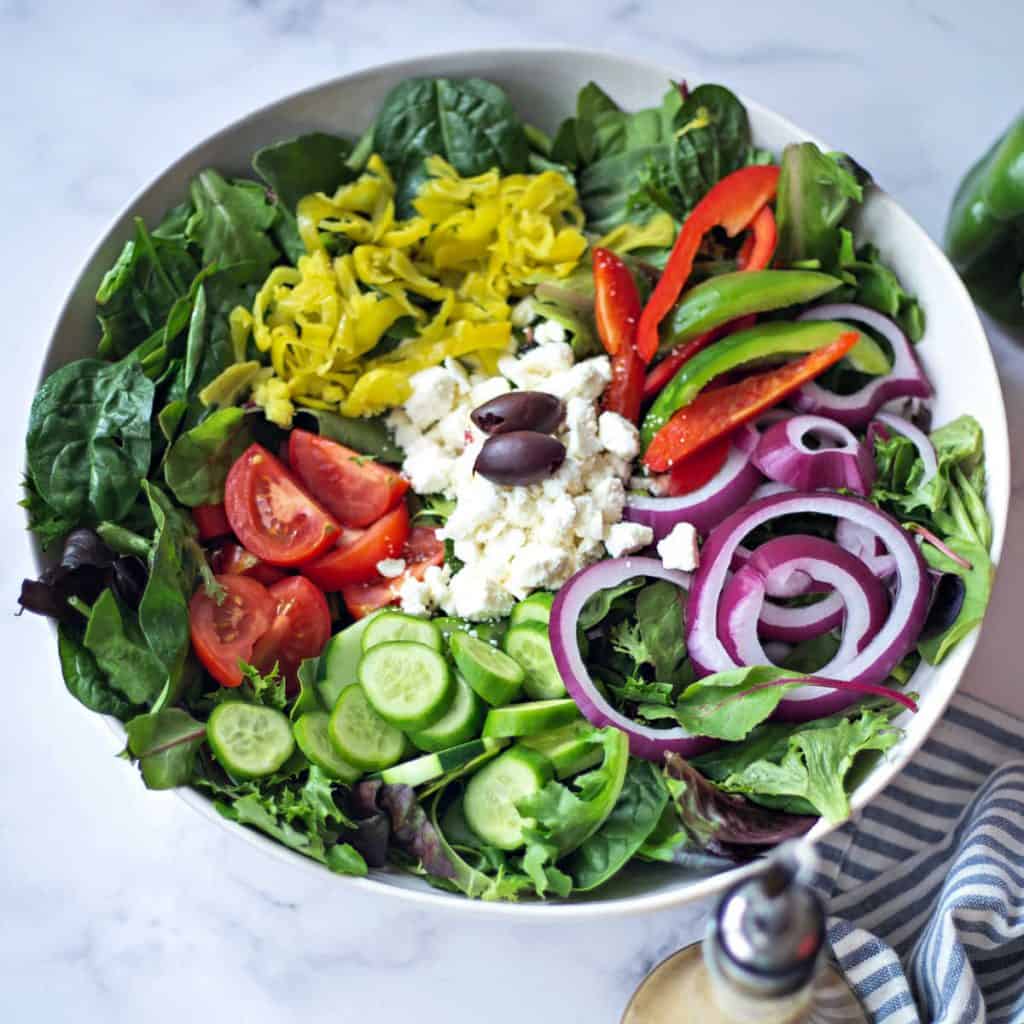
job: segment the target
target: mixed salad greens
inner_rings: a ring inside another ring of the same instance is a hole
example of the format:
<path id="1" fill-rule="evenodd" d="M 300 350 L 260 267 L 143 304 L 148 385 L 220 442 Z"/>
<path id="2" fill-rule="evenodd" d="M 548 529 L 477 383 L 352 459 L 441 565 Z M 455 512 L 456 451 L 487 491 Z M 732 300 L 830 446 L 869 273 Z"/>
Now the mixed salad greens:
<path id="1" fill-rule="evenodd" d="M 136 227 L 97 291 L 98 353 L 55 370 L 37 392 L 29 421 L 24 508 L 52 567 L 22 587 L 21 606 L 55 619 L 65 686 L 86 707 L 125 722 L 128 757 L 151 789 L 193 786 L 222 813 L 345 875 L 396 867 L 473 898 L 563 897 L 596 889 L 633 862 L 725 867 L 849 811 L 849 792 L 898 739 L 918 663 L 937 664 L 982 618 L 992 582 L 982 429 L 969 415 L 931 430 L 928 380 L 915 355 L 925 314 L 872 244 L 855 240 L 850 219 L 872 182 L 855 161 L 804 142 L 774 154 L 755 147 L 744 105 L 724 86 L 671 83 L 658 107 L 629 113 L 592 82 L 553 136 L 522 120 L 500 87 L 481 80 L 415 79 L 397 85 L 359 141 L 319 132 L 275 143 L 255 153 L 251 181 L 204 170 L 159 224 Z"/>

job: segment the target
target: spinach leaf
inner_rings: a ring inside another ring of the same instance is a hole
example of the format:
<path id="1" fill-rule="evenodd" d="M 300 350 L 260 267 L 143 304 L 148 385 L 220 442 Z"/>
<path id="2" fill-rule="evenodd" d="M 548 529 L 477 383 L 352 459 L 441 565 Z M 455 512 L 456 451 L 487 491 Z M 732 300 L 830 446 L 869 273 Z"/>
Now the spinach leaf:
<path id="1" fill-rule="evenodd" d="M 636 611 L 637 625 L 648 654 L 648 661 L 653 667 L 656 680 L 664 682 L 675 682 L 687 656 L 682 603 L 683 595 L 677 587 L 669 581 L 659 580 L 647 585 L 636 594 Z"/>
<path id="2" fill-rule="evenodd" d="M 651 762 L 632 759 L 629 764 L 620 794 L 610 814 L 601 827 L 576 850 L 562 866 L 572 879 L 575 891 L 590 891 L 603 884 L 628 863 L 654 830 L 668 802 L 669 794 L 659 773 Z"/>
<path id="3" fill-rule="evenodd" d="M 28 521 L 28 528 L 37 538 L 42 549 L 46 550 L 50 545 L 64 537 L 77 524 L 77 517 L 68 516 L 52 509 L 40 495 L 30 475 L 25 475 L 22 484 L 24 495 L 18 505 L 26 510 Z"/>
<path id="4" fill-rule="evenodd" d="M 837 654 L 841 641 L 839 635 L 834 632 L 828 632 L 796 644 L 782 660 L 781 667 L 801 674 L 810 675 L 819 671 Z"/>
<path id="5" fill-rule="evenodd" d="M 929 544 L 923 545 L 922 552 L 930 567 L 961 577 L 965 587 L 963 602 L 955 621 L 944 631 L 919 643 L 918 649 L 924 659 L 930 664 L 939 664 L 956 644 L 980 624 L 988 603 L 994 578 L 994 570 L 987 550 L 980 545 L 955 536 L 947 541 L 950 548 L 970 563 L 972 568 L 966 569 Z"/>
<path id="6" fill-rule="evenodd" d="M 152 789 L 167 789 L 188 784 L 193 779 L 197 755 L 205 739 L 206 727 L 180 708 L 167 708 L 158 712 L 137 716 L 126 723 L 128 753 L 137 760 L 146 787 Z"/>
<path id="7" fill-rule="evenodd" d="M 223 270 L 228 271 L 237 283 L 262 282 L 270 268 L 280 257 L 267 233 L 275 222 L 277 211 L 268 201 L 264 188 L 255 182 L 241 180 L 229 182 L 211 168 L 200 173 L 190 184 L 190 193 L 195 211 L 188 221 L 187 230 L 188 239 L 201 249 L 204 264 L 214 263 Z"/>
<path id="8" fill-rule="evenodd" d="M 821 269 L 828 271 L 838 267 L 843 239 L 840 227 L 852 204 L 863 200 L 862 184 L 853 165 L 843 154 L 822 152 L 813 142 L 791 144 L 783 150 L 776 206 L 778 233 L 777 260 L 780 266 L 787 266 L 800 261 L 816 260 Z"/>
<path id="9" fill-rule="evenodd" d="M 642 576 L 625 581 L 613 587 L 604 589 L 591 596 L 584 605 L 579 616 L 578 627 L 585 631 L 594 627 L 608 616 L 616 602 L 644 586 L 646 581 Z"/>
<path id="10" fill-rule="evenodd" d="M 374 127 L 374 148 L 391 170 L 398 185 L 399 214 L 407 215 L 423 174 L 423 159 L 439 153 L 463 176 L 482 174 L 494 166 L 506 173 L 525 172 L 528 166 L 529 146 L 524 127 L 503 90 L 495 84 L 479 79 L 406 79 L 394 88 L 385 99 Z"/>
<path id="11" fill-rule="evenodd" d="M 404 451 L 395 444 L 384 417 L 347 417 L 324 410 L 301 409 L 298 414 L 312 417 L 316 422 L 319 434 L 382 462 L 400 465 L 404 459 Z"/>
<path id="12" fill-rule="evenodd" d="M 252 160 L 253 169 L 264 180 L 287 211 L 293 212 L 300 199 L 306 195 L 318 192 L 333 194 L 339 186 L 351 180 L 354 175 L 346 163 L 352 152 L 352 144 L 346 139 L 320 132 L 314 132 L 273 144 L 258 150 Z"/>
<path id="13" fill-rule="evenodd" d="M 168 451 L 164 466 L 164 476 L 168 486 L 179 502 L 189 507 L 220 503 L 223 499 L 224 484 L 230 467 L 252 441 L 245 412 L 236 406 L 219 410 L 179 437 Z"/>
<path id="14" fill-rule="evenodd" d="M 93 605 L 84 637 L 84 646 L 92 653 L 99 667 L 107 676 L 111 684 L 131 702 L 138 705 L 149 705 L 156 701 L 164 688 L 167 675 L 165 668 L 149 647 L 134 614 L 118 602 L 111 590 L 107 588 Z"/>
<path id="15" fill-rule="evenodd" d="M 69 693 L 90 710 L 102 714 L 108 714 L 125 721 L 137 714 L 141 706 L 133 703 L 111 685 L 91 653 L 82 645 L 81 630 L 62 623 L 58 628 L 58 647 L 63 678 Z"/>
<path id="16" fill-rule="evenodd" d="M 65 365 L 47 377 L 32 402 L 26 446 L 29 471 L 39 496 L 55 513 L 80 520 L 118 520 L 130 509 L 149 466 L 151 450 L 150 422 L 155 388 L 136 362 L 106 363 L 92 358 Z"/>
<path id="17" fill-rule="evenodd" d="M 795 797 L 806 801 L 832 823 L 842 821 L 849 815 L 849 803 L 845 783 L 858 755 L 866 751 L 886 751 L 899 741 L 900 733 L 889 726 L 888 719 L 883 713 L 866 710 L 855 720 L 844 719 L 827 728 L 803 729 L 790 734 L 785 752 L 778 761 L 763 759 L 749 762 L 719 782 L 723 790 L 757 797 L 772 796 Z"/>

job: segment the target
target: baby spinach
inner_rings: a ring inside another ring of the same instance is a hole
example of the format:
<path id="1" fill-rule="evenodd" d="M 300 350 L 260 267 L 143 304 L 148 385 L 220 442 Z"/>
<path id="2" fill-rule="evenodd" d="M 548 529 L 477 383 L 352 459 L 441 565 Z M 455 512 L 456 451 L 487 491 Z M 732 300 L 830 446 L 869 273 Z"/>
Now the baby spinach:
<path id="1" fill-rule="evenodd" d="M 917 649 L 929 664 L 939 664 L 957 643 L 977 627 L 982 620 L 989 600 L 995 572 L 987 550 L 981 545 L 955 536 L 946 542 L 955 553 L 968 561 L 972 568 L 966 569 L 930 544 L 922 545 L 922 552 L 930 567 L 961 577 L 964 586 L 962 602 L 954 620 L 949 627 L 937 635 L 921 640 Z"/>
<path id="2" fill-rule="evenodd" d="M 423 160 L 430 155 L 441 155 L 463 176 L 479 175 L 494 167 L 505 173 L 526 172 L 530 147 L 523 125 L 503 90 L 495 84 L 479 79 L 420 78 L 406 80 L 395 87 L 384 100 L 374 127 L 374 149 L 389 167 L 398 185 L 400 213 L 408 215 L 417 188 L 423 177 Z"/>
<path id="3" fill-rule="evenodd" d="M 136 716 L 126 723 L 127 753 L 137 761 L 146 786 L 151 789 L 167 789 L 188 784 L 193 779 L 197 756 L 205 738 L 206 727 L 180 708 L 167 708 L 162 711 Z"/>
<path id="4" fill-rule="evenodd" d="M 136 362 L 107 363 L 91 358 L 62 366 L 45 380 L 33 400 L 26 443 L 28 465 L 37 493 L 57 513 L 80 520 L 120 519 L 133 503 L 149 467 L 151 448 L 150 423 L 155 388 Z"/>
<path id="5" fill-rule="evenodd" d="M 58 649 L 63 678 L 67 689 L 71 695 L 86 707 L 97 713 L 111 715 L 123 721 L 135 716 L 141 709 L 141 705 L 134 703 L 112 685 L 92 654 L 82 643 L 82 629 L 74 625 L 61 624 L 58 628 Z"/>
<path id="6" fill-rule="evenodd" d="M 377 461 L 400 465 L 404 458 L 404 451 L 395 444 L 384 417 L 348 417 L 325 410 L 301 409 L 299 415 L 313 417 L 320 434 L 363 454 L 372 456 Z"/>
<path id="7" fill-rule="evenodd" d="M 352 144 L 344 138 L 320 132 L 313 132 L 267 146 L 257 151 L 252 160 L 253 169 L 267 184 L 286 210 L 293 213 L 298 202 L 303 196 L 317 192 L 333 194 L 339 186 L 350 180 L 354 175 L 347 162 L 352 152 Z"/>
<path id="8" fill-rule="evenodd" d="M 196 426 L 182 434 L 168 451 L 164 466 L 164 476 L 168 486 L 179 502 L 187 506 L 215 504 L 223 500 L 224 484 L 230 467 L 252 441 L 245 412 L 237 407 L 228 407 L 215 412 Z"/>

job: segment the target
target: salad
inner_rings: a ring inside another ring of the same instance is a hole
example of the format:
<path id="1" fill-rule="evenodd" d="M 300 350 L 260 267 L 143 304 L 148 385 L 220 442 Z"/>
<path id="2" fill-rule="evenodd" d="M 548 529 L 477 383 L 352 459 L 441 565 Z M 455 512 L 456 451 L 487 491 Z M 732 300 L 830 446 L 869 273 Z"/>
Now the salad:
<path id="1" fill-rule="evenodd" d="M 52 566 L 22 587 L 21 606 L 55 619 L 65 687 L 86 707 L 124 722 L 129 758 L 149 788 L 194 787 L 224 815 L 346 875 L 398 869 L 474 898 L 565 897 L 599 888 L 629 864 L 727 867 L 849 811 L 849 792 L 900 739 L 899 715 L 915 708 L 915 669 L 936 664 L 982 619 L 992 580 L 982 429 L 971 416 L 930 424 L 932 386 L 916 355 L 926 315 L 873 245 L 855 236 L 851 219 L 873 184 L 855 161 L 804 142 L 771 154 L 754 145 L 744 105 L 722 85 L 671 83 L 657 107 L 629 113 L 592 82 L 553 136 L 522 120 L 500 87 L 482 80 L 416 79 L 396 85 L 360 140 L 313 132 L 255 152 L 252 179 L 203 170 L 159 224 L 140 221 L 97 291 L 97 355 L 57 368 L 35 395 L 26 442 L 25 509 Z"/>

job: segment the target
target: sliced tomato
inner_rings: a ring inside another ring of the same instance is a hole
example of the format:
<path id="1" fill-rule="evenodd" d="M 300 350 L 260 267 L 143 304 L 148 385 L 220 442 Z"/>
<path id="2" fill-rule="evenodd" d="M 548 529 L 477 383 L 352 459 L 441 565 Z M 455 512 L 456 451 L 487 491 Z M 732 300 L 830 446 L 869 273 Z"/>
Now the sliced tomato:
<path id="1" fill-rule="evenodd" d="M 335 543 L 339 535 L 339 525 L 326 509 L 317 502 L 281 462 L 262 446 L 253 443 L 235 462 L 228 474 L 225 490 L 225 507 L 228 520 L 235 534 L 247 549 L 265 561 L 275 565 L 294 566 L 313 559 Z"/>
<path id="2" fill-rule="evenodd" d="M 298 669 L 304 659 L 320 655 L 330 638 L 331 624 L 330 612 L 324 594 L 312 583 L 300 575 L 279 581 L 268 588 L 270 597 L 276 604 L 273 621 L 256 643 L 253 651 L 252 662 L 262 673 L 270 672 L 276 662 L 290 689 L 296 687 Z"/>
<path id="3" fill-rule="evenodd" d="M 337 545 L 333 550 L 302 566 L 302 572 L 324 591 L 336 591 L 349 584 L 370 581 L 378 575 L 376 567 L 378 562 L 385 559 L 400 557 L 410 531 L 410 522 L 407 508 L 403 502 L 365 530 L 344 530 Z"/>
<path id="4" fill-rule="evenodd" d="M 236 542 L 232 541 L 220 545 L 210 556 L 210 564 L 216 574 L 245 575 L 269 586 L 287 577 L 288 573 L 284 570 L 265 562 Z"/>
<path id="5" fill-rule="evenodd" d="M 397 472 L 329 439 L 306 431 L 296 429 L 291 432 L 289 444 L 289 461 L 293 470 L 313 495 L 343 524 L 350 527 L 366 527 L 375 522 L 398 504 L 410 484 Z"/>
<path id="6" fill-rule="evenodd" d="M 443 565 L 445 554 L 444 544 L 437 538 L 434 528 L 418 526 L 412 529 L 400 556 L 406 561 L 406 568 L 400 576 L 393 578 L 378 577 L 370 582 L 349 585 L 342 588 L 342 597 L 349 612 L 358 619 L 378 609 L 397 602 L 402 584 L 409 578 L 422 579 L 428 567 Z"/>
<path id="7" fill-rule="evenodd" d="M 728 456 L 731 445 L 731 437 L 727 436 L 709 444 L 691 455 L 674 463 L 669 471 L 668 487 L 667 492 L 670 496 L 679 496 L 691 493 L 708 483 L 722 468 Z"/>
<path id="8" fill-rule="evenodd" d="M 192 516 L 198 531 L 200 540 L 204 541 L 231 534 L 231 527 L 226 516 L 224 503 L 211 505 L 197 506 L 192 509 Z"/>
<path id="9" fill-rule="evenodd" d="M 189 612 L 192 646 L 204 666 L 223 686 L 237 687 L 243 679 L 238 661 L 243 660 L 251 663 L 255 644 L 270 627 L 275 615 L 275 599 L 264 585 L 253 579 L 238 575 L 220 575 L 215 578 L 226 593 L 220 605 L 201 588 L 192 596 Z"/>

